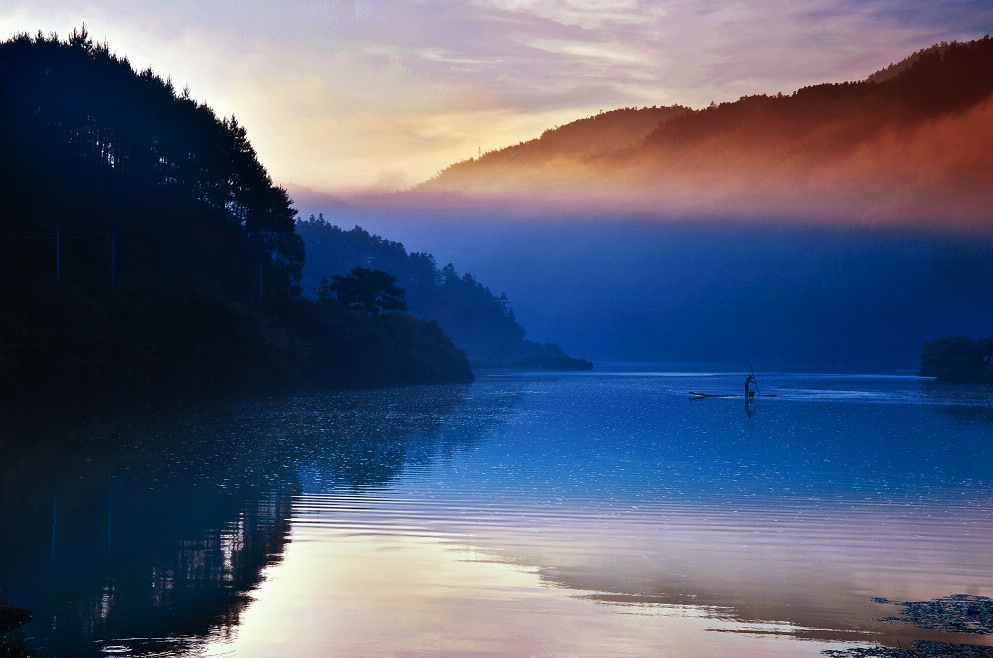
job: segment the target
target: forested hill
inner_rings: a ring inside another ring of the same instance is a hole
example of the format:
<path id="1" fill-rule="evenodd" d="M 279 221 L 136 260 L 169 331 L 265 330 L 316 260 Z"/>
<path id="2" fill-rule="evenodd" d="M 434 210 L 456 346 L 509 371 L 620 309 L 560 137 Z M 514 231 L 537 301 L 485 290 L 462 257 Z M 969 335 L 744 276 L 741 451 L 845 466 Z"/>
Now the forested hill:
<path id="1" fill-rule="evenodd" d="M 418 317 L 437 322 L 466 352 L 476 367 L 499 366 L 558 369 L 592 369 L 590 361 L 568 357 L 557 344 L 543 344 L 527 340 L 525 329 L 518 323 L 505 293 L 497 296 L 470 274 L 459 275 L 452 263 L 439 268 L 432 255 L 425 253 L 408 253 L 403 244 L 372 235 L 360 227 L 345 230 L 319 217 L 299 222 L 298 231 L 305 243 L 308 263 L 304 278 L 304 289 L 316 295 L 323 279 L 346 274 L 356 267 L 371 268 L 389 273 L 397 279 L 397 285 L 404 290 L 409 312 Z"/>
<path id="2" fill-rule="evenodd" d="M 0 352 L 0 391 L 38 397 L 109 393 L 193 393 L 306 386 L 360 386 L 471 379 L 466 357 L 437 326 L 400 313 L 357 313 L 340 304 L 307 302 L 299 293 L 305 248 L 295 229 L 295 211 L 285 190 L 273 183 L 236 118 L 219 119 L 210 108 L 149 70 L 135 72 L 126 58 L 113 55 L 106 44 L 94 44 L 83 29 L 68 37 L 19 35 L 0 44 Z"/>
<path id="3" fill-rule="evenodd" d="M 951 220 L 988 222 L 993 201 L 993 130 L 993 40 L 988 36 L 972 42 L 943 44 L 923 51 L 865 81 L 808 86 L 788 95 L 755 95 L 697 110 L 677 108 L 634 145 L 619 139 L 616 149 L 598 148 L 598 153 L 562 155 L 553 161 L 521 161 L 507 167 L 521 147 L 514 147 L 452 166 L 414 190 L 413 195 L 450 195 L 467 199 L 496 197 L 528 203 L 545 202 L 569 211 L 582 209 L 679 214 L 733 212 L 737 215 L 766 213 Z M 599 120 L 588 120 L 587 140 L 598 141 Z"/>
<path id="4" fill-rule="evenodd" d="M 881 82 L 895 77 L 904 71 L 908 69 L 923 56 L 943 53 L 950 45 L 946 42 L 942 42 L 920 50 L 905 58 L 873 73 L 865 79 L 869 82 Z"/>
<path id="5" fill-rule="evenodd" d="M 522 142 L 516 145 L 482 154 L 478 159 L 470 159 L 451 165 L 422 187 L 424 189 L 458 189 L 464 184 L 466 190 L 474 190 L 485 184 L 479 177 L 496 175 L 500 178 L 519 176 L 522 172 L 547 171 L 573 160 L 585 160 L 605 155 L 638 144 L 663 121 L 683 114 L 688 109 L 680 106 L 666 107 L 625 108 L 604 112 L 547 130 L 538 138 Z"/>
<path id="6" fill-rule="evenodd" d="M 274 185 L 236 119 L 219 119 L 210 108 L 147 69 L 137 74 L 126 59 L 112 54 L 107 45 L 94 44 L 83 29 L 64 41 L 52 37 L 22 35 L 0 44 L 0 126 L 4 233 L 40 238 L 55 237 L 56 222 L 65 238 L 62 268 L 67 282 L 97 286 L 108 282 L 111 240 L 99 238 L 116 232 L 115 270 L 120 281 L 174 278 L 179 275 L 208 283 L 227 296 L 243 298 L 291 291 L 298 283 L 304 255 L 302 243 L 294 230 L 295 211 L 285 190 Z M 39 241 L 8 242 L 7 254 L 0 266 L 21 279 L 41 280 L 53 274 L 52 244 Z M 95 233 L 88 241 L 69 241 Z"/>

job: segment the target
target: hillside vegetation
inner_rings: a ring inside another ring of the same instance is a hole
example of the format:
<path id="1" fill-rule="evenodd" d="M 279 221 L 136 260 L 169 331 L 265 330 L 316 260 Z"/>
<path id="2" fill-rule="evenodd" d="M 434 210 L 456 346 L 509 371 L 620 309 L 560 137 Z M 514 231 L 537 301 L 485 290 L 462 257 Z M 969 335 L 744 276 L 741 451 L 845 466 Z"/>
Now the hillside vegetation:
<path id="1" fill-rule="evenodd" d="M 557 167 L 568 166 L 569 161 L 585 161 L 636 145 L 664 121 L 687 112 L 687 107 L 626 108 L 605 112 L 545 131 L 540 137 L 505 148 L 483 154 L 477 159 L 470 159 L 452 165 L 440 172 L 436 178 L 424 185 L 422 189 L 434 188 L 476 190 L 483 184 L 479 175 L 495 176 L 500 180 L 514 180 L 528 172 L 554 173 Z"/>
<path id="2" fill-rule="evenodd" d="M 922 51 L 866 81 L 808 86 L 789 94 L 749 96 L 697 110 L 674 107 L 638 140 L 620 136 L 610 149 L 607 127 L 627 118 L 632 120 L 647 110 L 618 110 L 608 122 L 602 115 L 553 130 L 532 144 L 519 145 L 449 167 L 415 190 L 415 195 L 446 195 L 464 199 L 503 199 L 531 206 L 542 204 L 567 211 L 690 214 L 736 213 L 896 219 L 938 219 L 988 224 L 993 201 L 993 130 L 993 40 L 988 36 L 972 42 L 943 44 Z M 556 137 L 569 133 L 571 142 L 582 138 L 598 147 L 585 153 L 555 149 Z"/>
<path id="3" fill-rule="evenodd" d="M 210 108 L 149 70 L 134 72 L 127 59 L 112 54 L 107 45 L 94 44 L 83 29 L 62 40 L 53 35 L 21 35 L 0 44 L 0 300 L 0 388 L 7 394 L 36 398 L 110 394 L 209 393 L 307 386 L 369 386 L 472 379 L 465 356 L 435 324 L 397 313 L 374 315 L 356 312 L 330 300 L 319 303 L 301 298 L 300 280 L 305 253 L 295 227 L 295 211 L 285 190 L 273 183 L 236 118 L 218 118 Z"/>
<path id="4" fill-rule="evenodd" d="M 988 336 L 973 340 L 965 336 L 960 335 L 935 339 L 927 342 L 922 346 L 919 375 L 949 381 L 970 381 L 989 385 L 993 384 L 993 337 Z"/>
<path id="5" fill-rule="evenodd" d="M 526 330 L 518 323 L 505 293 L 498 296 L 468 273 L 460 275 L 452 263 L 439 268 L 433 256 L 426 253 L 408 253 L 403 244 L 372 235 L 360 227 L 345 230 L 319 217 L 299 222 L 298 231 L 306 245 L 308 268 L 324 274 L 341 276 L 357 267 L 370 268 L 388 273 L 396 278 L 398 287 L 404 290 L 407 309 L 414 316 L 438 323 L 467 353 L 476 367 L 515 367 L 561 369 L 592 369 L 592 362 L 568 357 L 558 345 L 537 343 L 526 339 Z M 312 277 L 308 292 L 318 294 L 321 279 Z"/>

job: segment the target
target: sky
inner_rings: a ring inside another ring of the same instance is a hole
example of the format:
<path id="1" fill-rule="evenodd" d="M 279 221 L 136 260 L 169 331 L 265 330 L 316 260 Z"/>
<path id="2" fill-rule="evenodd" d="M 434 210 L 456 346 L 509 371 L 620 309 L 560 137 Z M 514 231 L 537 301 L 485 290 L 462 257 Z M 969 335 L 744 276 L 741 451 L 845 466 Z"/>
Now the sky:
<path id="1" fill-rule="evenodd" d="M 756 93 L 789 93 L 804 85 L 858 79 L 939 41 L 975 39 L 993 31 L 993 2 L 963 0 L 671 0 L 313 0 L 289 2 L 230 0 L 173 0 L 156 4 L 138 0 L 5 0 L 0 7 L 0 39 L 24 32 L 66 35 L 84 24 L 94 41 L 105 42 L 138 70 L 149 67 L 223 116 L 236 115 L 276 183 L 331 194 L 404 189 L 425 180 L 452 163 L 539 136 L 543 130 L 612 108 L 680 104 L 695 108 Z"/>

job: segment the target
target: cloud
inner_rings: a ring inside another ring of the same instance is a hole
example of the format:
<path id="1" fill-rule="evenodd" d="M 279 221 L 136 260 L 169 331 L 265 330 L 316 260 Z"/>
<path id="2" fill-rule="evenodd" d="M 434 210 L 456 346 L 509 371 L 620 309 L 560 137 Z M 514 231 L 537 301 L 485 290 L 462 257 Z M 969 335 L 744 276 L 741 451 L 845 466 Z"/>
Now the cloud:
<path id="1" fill-rule="evenodd" d="M 916 29 L 932 29 L 935 38 L 948 39 L 945 35 L 957 33 L 967 39 L 993 32 L 993 6 L 986 0 L 944 0 L 937 2 L 930 0 L 854 0 L 853 5 L 870 10 L 882 21 L 896 23 Z"/>
<path id="2" fill-rule="evenodd" d="M 539 39 L 533 41 L 528 45 L 551 54 L 563 56 L 574 61 L 578 60 L 588 65 L 599 61 L 611 66 L 636 67 L 642 67 L 653 63 L 654 59 L 641 50 L 618 43 L 604 42 L 599 43 L 591 42 L 579 42 L 548 39 Z"/>
<path id="3" fill-rule="evenodd" d="M 635 0 L 480 0 L 475 4 L 504 12 L 532 16 L 551 21 L 567 26 L 573 26 L 592 31 L 606 29 L 616 25 L 644 23 L 646 11 L 650 11 L 649 5 Z"/>
<path id="4" fill-rule="evenodd" d="M 183 0 L 154 4 L 130 0 L 6 0 L 0 30 L 8 36 L 24 31 L 68 32 L 85 22 L 93 37 L 130 58 L 136 69 L 150 66 L 223 114 L 237 114 L 275 180 L 331 188 L 346 181 L 349 187 L 384 180 L 380 173 L 402 167 L 408 180 L 423 180 L 454 159 L 538 136 L 543 129 L 609 108 L 680 103 L 697 107 L 754 93 L 788 92 L 807 84 L 860 78 L 938 40 L 976 38 L 993 27 L 993 10 L 987 2 L 897 2 L 889 0 L 524 0 L 344 0 L 290 3 Z M 316 179 L 319 172 L 345 172 L 322 183 Z"/>

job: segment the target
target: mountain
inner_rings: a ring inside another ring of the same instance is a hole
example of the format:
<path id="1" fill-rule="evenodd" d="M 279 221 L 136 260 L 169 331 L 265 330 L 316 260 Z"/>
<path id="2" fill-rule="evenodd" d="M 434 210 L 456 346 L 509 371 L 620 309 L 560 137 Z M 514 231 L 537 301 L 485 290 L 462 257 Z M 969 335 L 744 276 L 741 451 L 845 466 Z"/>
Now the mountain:
<path id="1" fill-rule="evenodd" d="M 274 184 L 236 118 L 222 118 L 150 70 L 138 72 L 104 45 L 92 43 L 84 28 L 67 38 L 21 35 L 0 43 L 0 234 L 7 248 L 0 262 L 0 385 L 6 401 L 146 395 L 213 395 L 235 390 L 261 391 L 305 387 L 354 387 L 472 380 L 466 356 L 437 325 L 402 313 L 355 312 L 341 304 L 303 299 L 300 283 L 305 254 L 288 192 Z"/>
<path id="2" fill-rule="evenodd" d="M 664 121 L 687 112 L 687 107 L 624 108 L 602 113 L 547 130 L 538 138 L 526 141 L 513 146 L 483 154 L 477 159 L 470 159 L 451 165 L 422 187 L 426 189 L 455 189 L 474 190 L 483 185 L 480 176 L 496 176 L 501 179 L 513 178 L 525 172 L 546 172 L 574 161 L 583 161 L 603 156 L 638 144 Z"/>
<path id="3" fill-rule="evenodd" d="M 755 95 L 697 110 L 679 107 L 644 110 L 616 110 L 547 132 L 539 139 L 456 164 L 414 189 L 408 197 L 534 208 L 571 213 L 646 214 L 676 216 L 725 214 L 912 221 L 937 219 L 967 224 L 989 225 L 993 198 L 993 130 L 993 40 L 988 36 L 972 42 L 943 44 L 919 52 L 904 62 L 863 81 L 807 86 L 789 95 Z M 659 120 L 642 138 L 633 136 L 652 119 Z M 573 145 L 582 140 L 591 146 L 583 150 Z M 617 132 L 619 124 L 631 127 Z"/>
<path id="4" fill-rule="evenodd" d="M 519 367 L 564 370 L 587 370 L 593 367 L 589 361 L 568 357 L 558 344 L 542 344 L 526 339 L 526 331 L 517 320 L 506 294 L 496 295 L 469 273 L 459 275 L 452 263 L 439 268 L 433 256 L 426 253 L 408 253 L 403 244 L 371 234 L 357 225 L 348 231 L 327 221 L 321 216 L 298 222 L 298 231 L 305 243 L 308 263 L 304 286 L 307 292 L 317 295 L 331 277 L 344 275 L 358 267 L 371 268 L 388 273 L 397 279 L 397 285 L 404 290 L 409 312 L 414 316 L 438 323 L 466 353 L 475 367 Z"/>
<path id="5" fill-rule="evenodd" d="M 942 42 L 920 50 L 896 63 L 892 63 L 888 66 L 866 77 L 866 81 L 879 83 L 894 77 L 908 69 L 924 55 L 929 55 L 933 53 L 941 53 L 946 50 L 950 45 L 946 42 Z"/>

